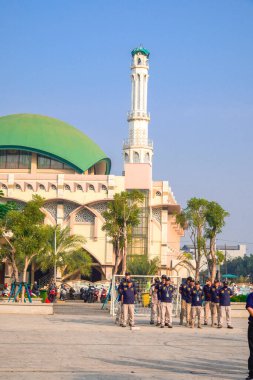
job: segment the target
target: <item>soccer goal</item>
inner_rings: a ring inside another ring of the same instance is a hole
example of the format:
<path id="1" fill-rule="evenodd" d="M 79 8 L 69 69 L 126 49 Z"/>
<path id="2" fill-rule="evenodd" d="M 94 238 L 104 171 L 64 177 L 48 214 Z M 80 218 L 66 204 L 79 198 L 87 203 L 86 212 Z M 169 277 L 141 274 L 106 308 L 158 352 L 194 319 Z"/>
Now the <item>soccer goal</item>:
<path id="1" fill-rule="evenodd" d="M 151 298 L 149 294 L 150 288 L 153 283 L 156 276 L 144 275 L 131 275 L 131 278 L 135 284 L 137 295 L 135 303 L 135 316 L 148 316 L 150 313 L 150 308 Z M 110 314 L 113 316 L 117 315 L 119 304 L 119 299 L 118 286 L 125 275 L 114 275 L 112 280 L 111 295 L 111 303 Z M 179 287 L 181 282 L 181 278 L 174 276 L 170 276 L 172 282 L 176 289 L 173 298 L 173 316 L 175 317 L 179 315 L 180 309 L 180 300 Z"/>

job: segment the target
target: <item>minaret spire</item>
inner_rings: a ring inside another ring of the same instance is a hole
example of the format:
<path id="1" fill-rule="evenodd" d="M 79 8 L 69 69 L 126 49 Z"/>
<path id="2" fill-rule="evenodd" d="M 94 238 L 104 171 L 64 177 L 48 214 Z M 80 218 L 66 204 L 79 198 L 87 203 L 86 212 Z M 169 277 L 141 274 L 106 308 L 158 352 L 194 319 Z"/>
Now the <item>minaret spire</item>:
<path id="1" fill-rule="evenodd" d="M 147 100 L 149 60 L 150 52 L 141 46 L 132 51 L 131 80 L 132 85 L 131 100 L 131 109 L 128 114 L 129 132 L 129 138 L 124 143 L 123 150 L 124 158 L 124 162 L 129 163 L 152 163 L 153 149 L 153 143 L 148 138 L 148 124 L 150 120 L 149 114 L 147 111 Z"/>

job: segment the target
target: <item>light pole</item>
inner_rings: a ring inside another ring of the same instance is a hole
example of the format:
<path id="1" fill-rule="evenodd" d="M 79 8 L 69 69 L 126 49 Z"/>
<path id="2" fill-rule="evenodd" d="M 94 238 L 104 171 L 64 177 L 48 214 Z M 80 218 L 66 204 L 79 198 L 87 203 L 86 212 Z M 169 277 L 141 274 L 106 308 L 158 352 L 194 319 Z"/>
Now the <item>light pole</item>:
<path id="1" fill-rule="evenodd" d="M 56 286 L 56 281 L 57 269 L 56 265 L 57 257 L 57 228 L 58 226 L 57 223 L 55 228 L 54 235 L 54 282 Z"/>

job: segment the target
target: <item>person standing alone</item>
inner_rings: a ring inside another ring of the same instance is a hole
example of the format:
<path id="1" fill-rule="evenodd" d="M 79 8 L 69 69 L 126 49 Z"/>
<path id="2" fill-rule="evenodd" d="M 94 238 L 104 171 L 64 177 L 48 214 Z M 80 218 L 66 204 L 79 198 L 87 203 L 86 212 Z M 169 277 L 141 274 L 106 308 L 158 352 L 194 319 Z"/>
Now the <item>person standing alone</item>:
<path id="1" fill-rule="evenodd" d="M 166 316 L 168 319 L 168 327 L 172 329 L 172 302 L 173 294 L 175 290 L 174 286 L 171 283 L 170 277 L 167 277 L 166 282 L 164 286 L 162 286 L 161 293 L 161 308 L 162 312 L 161 319 L 161 328 L 164 328 L 165 324 Z"/>
<path id="2" fill-rule="evenodd" d="M 248 342 L 250 353 L 250 355 L 248 359 L 248 368 L 249 374 L 246 380 L 253 380 L 253 292 L 252 292 L 247 296 L 246 303 L 246 308 L 249 313 L 248 326 Z"/>
<path id="3" fill-rule="evenodd" d="M 130 327 L 134 327 L 134 304 L 136 296 L 136 289 L 131 279 L 126 280 L 127 284 L 127 285 L 123 287 L 122 295 L 121 296 L 121 300 L 123 307 L 123 322 L 122 327 L 126 327 L 127 322 L 129 319 L 129 323 Z"/>

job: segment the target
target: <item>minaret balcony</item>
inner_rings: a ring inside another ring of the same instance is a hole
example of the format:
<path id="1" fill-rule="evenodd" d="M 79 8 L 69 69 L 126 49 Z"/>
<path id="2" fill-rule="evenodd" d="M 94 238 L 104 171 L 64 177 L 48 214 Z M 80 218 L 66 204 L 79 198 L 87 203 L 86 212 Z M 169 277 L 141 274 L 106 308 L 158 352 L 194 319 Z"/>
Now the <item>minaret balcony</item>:
<path id="1" fill-rule="evenodd" d="M 127 149 L 135 147 L 137 147 L 153 149 L 153 141 L 149 139 L 144 139 L 138 138 L 140 139 L 134 138 L 136 139 L 127 139 L 123 141 L 123 149 Z"/>
<path id="2" fill-rule="evenodd" d="M 142 119 L 149 121 L 150 121 L 150 113 L 148 113 L 144 111 L 130 111 L 130 113 L 129 111 L 127 115 L 128 117 L 127 121 L 135 120 L 139 120 L 137 119 L 144 120 Z"/>

